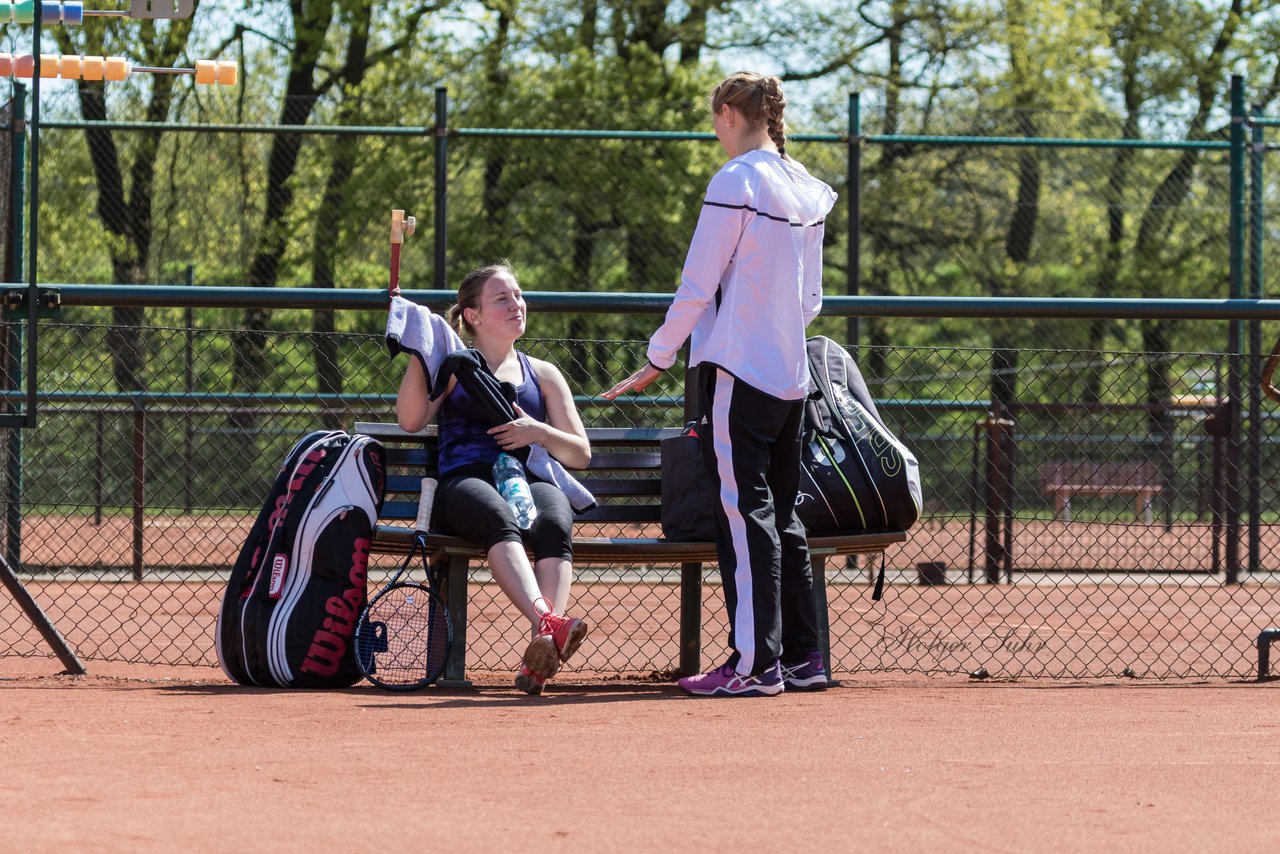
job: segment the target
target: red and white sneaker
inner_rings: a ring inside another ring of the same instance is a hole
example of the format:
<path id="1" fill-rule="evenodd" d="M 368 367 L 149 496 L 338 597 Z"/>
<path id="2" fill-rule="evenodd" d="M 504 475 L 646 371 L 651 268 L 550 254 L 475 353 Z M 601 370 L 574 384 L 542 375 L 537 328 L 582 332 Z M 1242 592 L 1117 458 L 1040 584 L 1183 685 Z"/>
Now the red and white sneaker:
<path id="1" fill-rule="evenodd" d="M 546 683 L 546 679 L 533 672 L 528 666 L 522 665 L 515 678 L 514 683 L 516 688 L 530 695 L 541 695 Z"/>
<path id="2" fill-rule="evenodd" d="M 588 633 L 590 627 L 584 620 L 557 615 L 549 612 L 541 616 L 538 636 L 551 636 L 560 662 L 567 661 L 578 649 Z"/>

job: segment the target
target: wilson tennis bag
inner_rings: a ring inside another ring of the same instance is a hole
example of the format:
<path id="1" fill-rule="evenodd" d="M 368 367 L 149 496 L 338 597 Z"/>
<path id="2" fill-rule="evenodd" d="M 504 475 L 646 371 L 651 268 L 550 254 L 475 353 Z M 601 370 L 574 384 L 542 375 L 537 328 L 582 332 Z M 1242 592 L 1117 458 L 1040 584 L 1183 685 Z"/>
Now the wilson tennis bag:
<path id="1" fill-rule="evenodd" d="M 888 430 L 878 413 L 857 365 L 845 350 L 834 341 L 820 336 L 809 339 L 806 345 L 810 371 L 809 395 L 806 403 L 801 482 L 796 511 L 808 531 L 872 531 L 908 528 L 917 521 L 921 508 L 921 491 L 918 462 L 912 453 Z"/>
<path id="2" fill-rule="evenodd" d="M 367 600 L 366 574 L 373 529 L 382 505 L 385 479 L 384 447 L 371 437 L 321 430 L 307 435 L 290 450 L 232 571 L 218 617 L 216 632 L 217 655 L 226 675 L 238 684 L 306 688 L 346 687 L 361 679 L 352 647 L 355 627 Z"/>

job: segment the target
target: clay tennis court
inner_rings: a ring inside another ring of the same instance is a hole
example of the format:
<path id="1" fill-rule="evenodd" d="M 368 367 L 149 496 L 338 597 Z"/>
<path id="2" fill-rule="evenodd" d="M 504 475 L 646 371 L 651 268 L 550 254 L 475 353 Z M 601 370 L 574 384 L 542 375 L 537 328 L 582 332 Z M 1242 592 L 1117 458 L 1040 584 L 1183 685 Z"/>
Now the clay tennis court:
<path id="1" fill-rule="evenodd" d="M 213 566 L 172 568 L 179 554 L 212 553 L 244 536 L 236 519 L 207 524 L 167 520 L 146 529 L 147 562 L 170 566 L 135 582 L 92 525 L 69 549 L 124 568 L 100 573 L 44 573 L 28 587 L 88 659 L 89 677 L 65 677 L 10 601 L 0 596 L 4 647 L 31 652 L 0 659 L 0 790 L 13 805 L 3 838 L 12 850 L 313 849 L 338 845 L 495 850 L 741 849 L 746 850 L 1137 850 L 1262 848 L 1280 833 L 1268 786 L 1278 770 L 1276 684 L 1253 679 L 1258 628 L 1280 622 L 1279 584 L 1267 574 L 1230 587 L 1205 574 L 1017 574 L 1015 584 L 960 583 L 954 531 L 927 523 L 890 560 L 889 589 L 883 602 L 871 602 L 865 567 L 831 573 L 832 660 L 842 685 L 823 694 L 718 701 L 685 698 L 669 680 L 678 655 L 678 577 L 656 567 L 615 574 L 585 572 L 574 594 L 596 629 L 581 655 L 540 699 L 509 687 L 522 633 L 482 574 L 473 576 L 469 660 L 474 688 L 393 695 L 365 685 L 329 692 L 247 689 L 229 684 L 214 665 L 211 635 L 222 585 Z M 1038 533 L 1043 552 L 1069 541 L 1104 564 L 1126 538 L 1161 538 L 1159 526 L 1146 533 L 1107 528 Z M 710 566 L 704 591 L 703 663 L 724 656 L 722 600 Z M 951 562 L 946 586 L 916 585 L 912 562 L 939 556 Z M 1054 671 L 1083 666 L 1093 677 L 1079 682 Z M 995 678 L 977 682 L 966 674 L 985 665 Z M 38 550 L 40 521 L 23 528 Z M 1204 680 L 1169 676 L 1198 672 L 1220 674 Z M 188 663 L 156 666 L 123 663 L 144 660 Z M 1130 666 L 1139 679 L 1115 677 Z"/>
<path id="2" fill-rule="evenodd" d="M 16 851 L 409 848 L 424 850 L 996 850 L 1262 850 L 1280 836 L 1280 820 L 1269 785 L 1278 774 L 1276 686 L 1238 682 L 1134 684 L 1052 682 L 974 683 L 957 677 L 856 676 L 824 694 L 716 701 L 681 697 L 672 685 L 614 680 L 557 688 L 537 699 L 502 686 L 398 696 L 367 687 L 329 693 L 236 688 L 204 671 L 143 671 L 110 664 L 88 678 L 55 677 L 51 661 L 6 659 L 0 663 L 0 790 L 6 799 L 5 848 Z"/>

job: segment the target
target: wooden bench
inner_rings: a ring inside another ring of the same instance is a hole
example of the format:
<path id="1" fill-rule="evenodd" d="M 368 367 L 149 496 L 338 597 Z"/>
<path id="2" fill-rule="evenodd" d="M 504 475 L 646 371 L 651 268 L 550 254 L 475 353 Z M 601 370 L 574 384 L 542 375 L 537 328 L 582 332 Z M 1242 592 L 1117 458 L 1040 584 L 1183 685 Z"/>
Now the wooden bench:
<path id="1" fill-rule="evenodd" d="M 681 563 L 680 646 L 679 669 L 682 676 L 701 672 L 702 564 L 716 561 L 715 543 L 669 541 L 660 536 L 660 501 L 661 487 L 660 440 L 679 434 L 676 428 L 587 428 L 593 452 L 589 469 L 578 474 L 595 496 L 599 506 L 575 519 L 574 568 L 614 564 Z M 421 478 L 436 475 L 437 443 L 434 425 L 419 433 L 407 433 L 394 424 L 358 422 L 353 431 L 374 437 L 386 446 L 388 471 L 385 501 L 372 546 L 373 553 L 407 554 L 413 542 L 412 522 L 415 517 Z M 468 572 L 471 562 L 485 558 L 480 548 L 468 541 L 434 530 L 427 540 L 434 566 L 443 561 L 442 592 L 455 623 L 455 644 L 443 678 L 450 684 L 465 684 L 467 633 Z M 832 556 L 882 552 L 889 545 L 905 541 L 905 531 L 826 533 L 809 537 L 824 654 L 830 657 L 825 581 L 825 561 Z M 595 536 L 605 526 L 613 535 Z"/>
<path id="2" fill-rule="evenodd" d="M 1071 522 L 1071 497 L 1078 494 L 1089 496 L 1134 495 L 1135 513 L 1149 525 L 1152 521 L 1152 503 L 1155 495 L 1163 490 L 1157 466 L 1149 461 L 1102 462 L 1101 461 L 1052 461 L 1038 467 L 1042 494 L 1053 497 L 1055 514 L 1061 521 Z"/>

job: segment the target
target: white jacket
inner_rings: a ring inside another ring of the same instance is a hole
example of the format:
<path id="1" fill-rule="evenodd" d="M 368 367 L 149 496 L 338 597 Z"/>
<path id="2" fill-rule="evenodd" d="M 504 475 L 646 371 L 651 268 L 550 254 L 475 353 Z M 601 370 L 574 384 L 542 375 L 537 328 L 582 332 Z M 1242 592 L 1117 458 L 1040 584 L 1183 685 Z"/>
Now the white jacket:
<path id="1" fill-rule="evenodd" d="M 651 337 L 647 353 L 650 363 L 664 369 L 672 366 L 682 345 L 692 334 L 690 366 L 708 362 L 760 391 L 786 401 L 804 398 L 808 377 L 804 330 L 820 311 L 822 296 L 822 243 L 825 218 L 835 203 L 836 193 L 798 163 L 770 151 L 754 150 L 731 160 L 711 179 L 682 273 L 682 280 L 662 326 Z"/>

